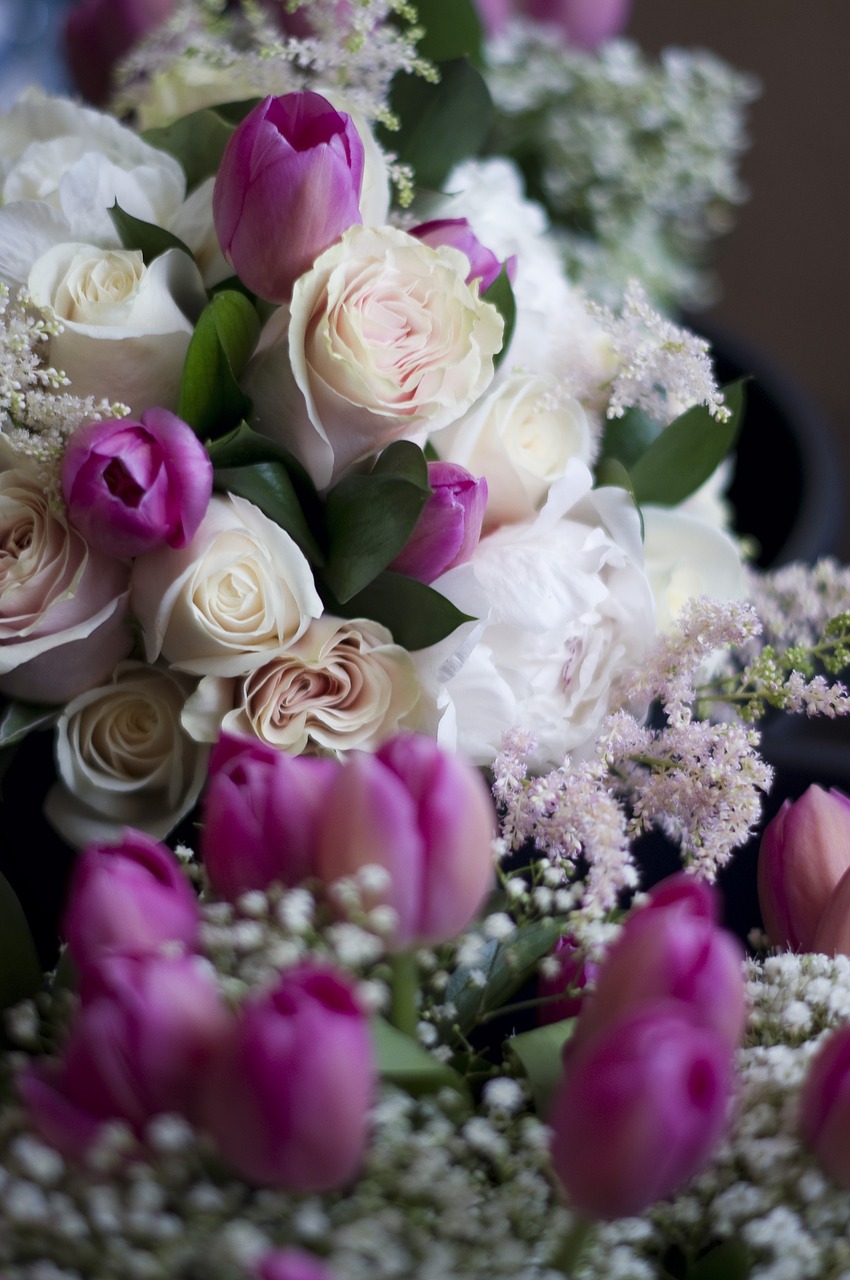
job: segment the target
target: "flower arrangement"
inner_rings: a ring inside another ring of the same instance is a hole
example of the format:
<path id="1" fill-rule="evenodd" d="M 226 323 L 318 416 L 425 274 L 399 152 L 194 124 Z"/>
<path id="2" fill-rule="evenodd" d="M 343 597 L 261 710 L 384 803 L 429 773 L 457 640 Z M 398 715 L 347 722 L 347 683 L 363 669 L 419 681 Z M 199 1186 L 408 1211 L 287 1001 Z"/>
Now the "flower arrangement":
<path id="1" fill-rule="evenodd" d="M 741 194 L 733 174 L 749 82 L 701 55 L 650 67 L 616 34 L 623 3 L 402 3 L 391 0 L 133 4 L 87 0 L 70 14 L 68 46 L 94 108 L 30 92 L 0 122 L 0 529 L 0 745 L 49 736 L 54 754 L 44 815 L 76 855 L 48 956 L 36 953 L 33 904 L 1 878 L 0 1267 L 6 1280 L 150 1277 L 274 1280 L 610 1277 L 841 1277 L 847 1270 L 848 798 L 814 788 L 766 827 L 758 873 L 764 925 L 750 956 L 722 926 L 716 876 L 758 827 L 771 778 L 757 727 L 769 714 L 846 715 L 850 572 L 829 561 L 759 574 L 732 528 L 722 494 L 746 393 L 716 384 L 708 344 L 666 314 L 701 282 L 706 241 Z M 654 830 L 666 838 L 683 869 L 651 886 L 643 881 L 642 839 Z M 649 133 L 668 141 L 648 182 Z"/>

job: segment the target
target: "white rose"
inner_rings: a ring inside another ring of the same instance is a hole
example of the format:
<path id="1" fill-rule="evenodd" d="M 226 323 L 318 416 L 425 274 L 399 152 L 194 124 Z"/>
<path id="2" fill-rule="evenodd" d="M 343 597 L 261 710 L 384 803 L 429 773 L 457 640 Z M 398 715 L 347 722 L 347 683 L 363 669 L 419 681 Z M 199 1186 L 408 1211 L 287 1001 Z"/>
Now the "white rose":
<path id="1" fill-rule="evenodd" d="M 34 476 L 17 469 L 0 473 L 0 690 L 7 695 L 41 703 L 62 702 L 103 679 L 118 660 L 126 656 L 131 644 L 130 630 L 124 625 L 128 604 L 129 565 L 89 549 L 81 535 L 69 525 L 62 504 L 51 502 L 42 485 Z"/>
<path id="2" fill-rule="evenodd" d="M 55 315 L 63 324 L 62 332 L 51 338 L 46 359 L 69 376 L 74 395 L 123 402 L 136 414 L 152 406 L 176 409 L 184 359 L 194 327 L 186 312 L 197 314 L 204 302 L 203 286 L 193 261 L 180 250 L 169 250 L 146 267 L 139 251 L 104 250 L 90 244 L 70 243 L 54 246 L 36 260 L 29 273 L 28 288 L 36 305 Z"/>
<path id="3" fill-rule="evenodd" d="M 515 725 L 530 730 L 538 742 L 531 766 L 539 772 L 560 763 L 566 754 L 589 750 L 610 707 L 616 678 L 639 663 L 655 635 L 653 598 L 644 569 L 638 515 L 626 492 L 612 487 L 591 491 L 592 479 L 586 467 L 574 460 L 551 490 L 546 504 L 535 520 L 504 526 L 481 540 L 469 564 L 491 607 L 478 642 L 467 660 L 445 685 L 457 728 L 457 748 L 480 764 L 491 764 L 505 729 Z M 459 570 L 453 570 L 433 584 L 463 609 L 465 592 Z"/>
<path id="4" fill-rule="evenodd" d="M 65 708 L 56 728 L 56 762 L 60 781 L 49 791 L 44 808 L 49 821 L 69 843 L 79 848 L 90 841 L 114 841 L 128 825 L 163 839 L 194 806 L 205 780 L 208 750 L 191 739 L 181 727 L 180 714 L 195 682 L 138 661 L 120 662 L 108 683 L 78 696 Z"/>
<path id="5" fill-rule="evenodd" d="M 135 103 L 140 131 L 168 126 L 184 115 L 223 103 L 253 99 L 258 96 L 257 83 L 246 73 L 240 73 L 232 67 L 216 67 L 201 59 L 182 58 L 177 62 L 148 77 L 141 95 Z"/>
<path id="6" fill-rule="evenodd" d="M 671 631 L 678 616 L 687 600 L 705 595 L 721 601 L 742 599 L 747 595 L 740 549 L 729 535 L 709 521 L 682 508 L 669 508 L 647 505 L 642 508 L 644 523 L 644 551 L 647 572 L 655 600 L 659 631 Z"/>
<path id="7" fill-rule="evenodd" d="M 459 418 L 486 388 L 493 376 L 493 357 L 502 344 L 503 322 L 495 308 L 479 299 L 477 288 L 465 284 L 468 262 L 464 255 L 449 247 L 433 249 L 398 229 L 355 225 L 345 232 L 295 284 L 290 313 L 279 307 L 266 326 L 245 378 L 260 430 L 282 442 L 303 464 L 320 490 L 329 487 L 347 468 L 399 438 L 418 438 Z"/>
<path id="8" fill-rule="evenodd" d="M 320 751 L 337 753 L 354 748 L 372 750 L 397 731 L 401 722 L 415 707 L 421 694 L 411 655 L 393 642 L 390 632 L 375 622 L 324 616 L 312 623 L 301 639 L 240 680 L 227 681 L 207 676 L 187 704 L 183 721 L 189 732 L 203 741 L 214 741 L 220 729 L 254 736 L 291 754 Z"/>
<path id="9" fill-rule="evenodd" d="M 201 675 L 239 676 L 263 664 L 273 652 L 293 644 L 323 610 L 307 560 L 290 536 L 249 502 L 232 494 L 213 498 L 193 540 L 183 549 L 165 548 L 137 557 L 132 568 L 132 608 L 142 627 L 148 660 L 153 662 L 161 653 L 173 667 Z"/>
<path id="10" fill-rule="evenodd" d="M 486 478 L 488 491 L 484 530 L 530 518 L 541 505 L 554 481 L 563 475 L 571 458 L 590 464 L 595 446 L 590 420 L 582 405 L 575 398 L 565 395 L 557 379 L 543 375 L 513 374 L 484 396 L 463 419 L 431 437 L 440 458 L 460 464 L 476 476 Z"/>

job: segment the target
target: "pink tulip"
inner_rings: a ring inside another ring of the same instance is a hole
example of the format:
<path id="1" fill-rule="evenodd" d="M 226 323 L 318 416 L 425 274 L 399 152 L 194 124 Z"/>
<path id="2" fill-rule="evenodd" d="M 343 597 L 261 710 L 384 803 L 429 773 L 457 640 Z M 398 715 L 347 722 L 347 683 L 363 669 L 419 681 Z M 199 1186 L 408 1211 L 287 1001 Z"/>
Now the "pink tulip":
<path id="1" fill-rule="evenodd" d="M 758 895 L 766 933 L 774 946 L 806 951 L 814 950 L 816 933 L 839 882 L 850 867 L 850 799 L 834 788 L 827 792 L 813 784 L 796 803 L 787 799 L 763 833 L 758 859 Z"/>
<path id="2" fill-rule="evenodd" d="M 84 971 L 81 987 L 81 1004 L 60 1060 L 32 1067 L 21 1080 L 21 1093 L 36 1127 L 46 1140 L 73 1159 L 82 1156 L 107 1120 L 125 1120 L 142 1138 L 146 1123 L 157 1114 L 169 1112 L 193 1118 L 198 1082 L 229 1029 L 231 1018 L 219 996 L 216 983 L 207 967 L 195 956 L 134 955 L 112 953 Z"/>
<path id="3" fill-rule="evenodd" d="M 212 493 L 213 469 L 206 449 L 189 425 L 165 409 L 153 408 L 142 413 L 140 421 L 120 420 L 93 422 L 76 430 L 68 443 L 62 462 L 62 488 L 71 523 L 81 532 L 90 546 L 115 557 L 132 557 L 165 545 L 183 548 L 194 535 L 206 511 Z"/>
<path id="4" fill-rule="evenodd" d="M 805 1142 L 831 1177 L 845 1187 L 850 1188 L 850 1025 L 844 1025 L 831 1033 L 820 1046 L 810 1066 L 800 1099 L 800 1123 Z"/>
<path id="5" fill-rule="evenodd" d="M 706 1162 L 725 1129 L 731 1092 L 732 1056 L 722 1038 L 695 1020 L 684 1005 L 664 1001 L 644 1005 L 615 1019 L 577 1053 L 571 1055 L 548 1121 L 553 1129 L 552 1163 L 572 1202 L 584 1215 L 606 1219 L 637 1215 L 654 1202 L 673 1193 Z"/>
<path id="6" fill-rule="evenodd" d="M 176 6 L 177 0 L 81 0 L 66 14 L 65 40 L 68 63 L 74 83 L 85 98 L 96 105 L 105 103 L 111 91 L 113 70 L 117 62 L 140 40 L 168 18 Z"/>
<path id="7" fill-rule="evenodd" d="M 397 921 L 392 942 L 396 947 L 439 942 L 455 936 L 473 918 L 492 886 L 495 815 L 489 792 L 480 774 L 469 763 L 440 749 L 434 741 L 422 735 L 401 734 L 383 744 L 375 754 L 352 753 L 327 792 L 318 834 L 317 868 L 326 883 L 353 874 L 366 865 L 382 865 L 390 875 L 387 890 L 373 894 L 371 904 L 383 903 L 393 908 Z"/>
<path id="8" fill-rule="evenodd" d="M 263 100 L 238 126 L 227 145 L 214 186 L 213 218 L 223 253 L 245 285 L 261 297 L 272 302 L 288 301 L 294 281 L 351 225 L 362 222 L 359 205 L 364 163 L 364 146 L 348 114 L 337 112 L 321 95 L 306 91 Z"/>
<path id="9" fill-rule="evenodd" d="M 529 17 L 558 31 L 567 44 L 584 49 L 592 49 L 621 32 L 628 21 L 632 0 L 477 0 L 477 6 L 487 34 L 491 36 L 499 35 L 505 28 L 511 16 Z"/>
<path id="10" fill-rule="evenodd" d="M 445 245 L 458 249 L 466 255 L 470 264 L 470 270 L 465 281 L 470 284 L 476 279 L 480 281 L 480 292 L 485 292 L 499 276 L 503 266 L 507 267 L 509 278 L 513 281 L 516 271 L 516 257 L 512 257 L 503 263 L 477 239 L 468 220 L 462 218 L 433 220 L 413 227 L 410 233 L 433 248 Z"/>
<path id="11" fill-rule="evenodd" d="M 128 829 L 119 845 L 89 845 L 78 859 L 71 881 L 63 922 L 63 932 L 76 965 L 81 969 L 117 948 L 131 948 L 138 952 L 154 951 L 167 943 L 177 943 L 191 950 L 197 943 L 200 915 L 196 897 L 175 856 L 163 845 L 144 833 Z"/>
<path id="12" fill-rule="evenodd" d="M 595 982 L 599 966 L 587 959 L 585 952 L 580 949 L 572 938 L 561 936 L 550 954 L 559 967 L 553 976 L 541 976 L 538 982 L 538 996 L 544 998 L 559 997 L 538 1007 L 537 1017 L 540 1024 L 545 1025 L 578 1016 L 585 1002 L 585 988 L 588 982 Z"/>
<path id="13" fill-rule="evenodd" d="M 850 955 L 850 868 L 838 882 L 818 923 L 815 933 L 811 950 L 815 952 L 832 956 L 843 954 Z"/>
<path id="14" fill-rule="evenodd" d="M 293 1191 L 323 1191 L 345 1185 L 355 1176 L 365 1150 L 375 1071 L 372 1045 L 367 1020 L 357 1004 L 348 981 L 329 970 L 307 963 L 283 975 L 278 986 L 264 997 L 247 1003 L 227 1042 L 201 1080 L 200 1076 L 202 1123 L 214 1139 L 224 1159 L 251 1182 L 279 1185 Z"/>
<path id="15" fill-rule="evenodd" d="M 430 584 L 443 573 L 470 558 L 479 541 L 487 499 L 487 484 L 485 479 L 476 479 L 464 468 L 452 462 L 428 462 L 429 484 L 433 492 L 425 506 L 409 540 L 390 566 L 392 570 Z"/>
<path id="16" fill-rule="evenodd" d="M 231 902 L 250 889 L 264 889 L 277 880 L 292 887 L 315 873 L 317 825 L 327 789 L 340 767 L 334 760 L 291 756 L 257 740 L 223 733 L 210 757 L 210 779 L 204 797 L 200 852 L 214 890 Z"/>
<path id="17" fill-rule="evenodd" d="M 257 1280 L 334 1280 L 334 1276 L 322 1262 L 312 1254 L 296 1249 L 283 1249 L 264 1255 L 256 1266 L 255 1273 Z"/>

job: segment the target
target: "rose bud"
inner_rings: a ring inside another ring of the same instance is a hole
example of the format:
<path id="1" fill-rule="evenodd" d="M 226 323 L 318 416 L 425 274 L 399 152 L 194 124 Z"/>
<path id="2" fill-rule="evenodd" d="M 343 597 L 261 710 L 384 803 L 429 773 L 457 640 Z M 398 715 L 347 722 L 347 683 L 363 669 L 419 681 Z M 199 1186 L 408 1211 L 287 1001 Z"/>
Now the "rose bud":
<path id="1" fill-rule="evenodd" d="M 277 880 L 292 887 L 316 872 L 315 848 L 318 822 L 328 788 L 340 766 L 330 758 L 294 757 L 259 741 L 224 733 L 213 750 L 210 760 L 210 778 L 203 801 L 203 820 L 199 850 L 215 893 L 233 902 L 247 890 L 264 889 Z"/>
<path id="2" fill-rule="evenodd" d="M 710 1029 L 698 1024 L 684 1005 L 662 1002 L 647 1004 L 612 1021 L 596 1038 L 570 1057 L 548 1121 L 553 1131 L 552 1154 L 553 1166 L 574 1205 L 583 1213 L 594 1218 L 612 1219 L 637 1215 L 650 1205 L 672 1193 L 704 1164 L 725 1130 L 731 1089 L 732 1058 L 727 1044 Z"/>
<path id="3" fill-rule="evenodd" d="M 688 1008 L 698 1023 L 711 1029 L 730 1050 L 738 1045 L 746 1018 L 743 949 L 736 939 L 713 922 L 713 892 L 683 872 L 661 883 L 650 896 L 649 904 L 632 912 L 599 969 L 595 990 L 584 1006 L 572 1044 L 584 1044 L 628 1010 L 645 1003 L 668 999 Z"/>
<path id="4" fill-rule="evenodd" d="M 800 1097 L 800 1123 L 804 1140 L 828 1174 L 844 1187 L 850 1188 L 850 1025 L 845 1024 L 824 1039 L 811 1063 Z"/>
<path id="5" fill-rule="evenodd" d="M 118 420 L 90 423 L 73 432 L 62 461 L 62 488 L 70 520 L 93 548 L 116 557 L 132 557 L 165 545 L 181 549 L 192 539 L 207 509 L 212 491 L 213 471 L 208 452 L 191 427 L 166 409 L 154 408 L 141 413 L 140 421 Z"/>
<path id="6" fill-rule="evenodd" d="M 553 972 L 543 971 L 539 979 L 537 995 L 549 1001 L 538 1006 L 537 1017 L 539 1023 L 545 1025 L 578 1016 L 584 1002 L 584 988 L 588 982 L 594 983 L 599 967 L 588 959 L 584 951 L 569 937 L 560 937 L 550 954 Z"/>
<path id="7" fill-rule="evenodd" d="M 263 998 L 247 1002 L 231 1034 L 200 1083 L 203 1127 L 211 1134 L 224 1160 L 249 1181 L 280 1186 L 293 1191 L 324 1191 L 347 1184 L 357 1172 L 366 1146 L 368 1114 L 374 1089 L 375 1064 L 368 1023 L 347 980 L 325 968 L 306 963 L 282 975 L 279 985 Z"/>
<path id="8" fill-rule="evenodd" d="M 364 165 L 364 146 L 348 114 L 337 112 L 324 97 L 306 90 L 263 100 L 238 126 L 227 145 L 217 174 L 213 197 L 213 219 L 222 250 L 244 284 L 268 302 L 288 301 L 294 281 L 313 265 L 314 260 L 350 226 L 362 222 L 359 205 Z"/>
<path id="9" fill-rule="evenodd" d="M 232 1017 L 221 1000 L 210 967 L 196 956 L 179 956 L 111 954 L 85 971 L 81 985 L 82 1002 L 65 1045 L 61 1062 L 33 1068 L 21 1082 L 21 1093 L 39 1133 L 65 1154 L 78 1159 L 97 1135 L 103 1121 L 126 1120 L 142 1138 L 147 1121 L 159 1113 L 177 1113 L 192 1118 L 198 1082 L 230 1027 Z"/>
<path id="10" fill-rule="evenodd" d="M 393 570 L 428 584 L 453 567 L 469 559 L 479 541 L 487 500 L 487 480 L 474 478 L 465 468 L 453 463 L 428 462 L 428 479 L 432 492 L 408 541 L 389 567 Z"/>
<path id="11" fill-rule="evenodd" d="M 194 948 L 198 935 L 200 916 L 196 897 L 175 856 L 163 845 L 144 833 L 128 829 L 119 845 L 90 845 L 79 857 L 72 877 L 63 920 L 63 932 L 76 965 L 82 968 L 115 948 L 131 948 L 137 952 L 154 951 L 166 943 L 178 943 L 187 948 Z"/>
<path id="12" fill-rule="evenodd" d="M 759 902 L 766 932 L 773 946 L 805 951 L 813 950 L 818 926 L 837 885 L 850 866 L 850 799 L 835 789 L 827 791 L 813 784 L 795 803 L 787 799 L 764 831 L 759 851 L 757 881 Z"/>
<path id="13" fill-rule="evenodd" d="M 335 1280 L 333 1273 L 316 1256 L 297 1249 L 282 1249 L 263 1255 L 255 1267 L 254 1274 L 257 1280 Z"/>
<path id="14" fill-rule="evenodd" d="M 470 284 L 476 279 L 480 280 L 480 292 L 484 293 L 500 275 L 503 265 L 507 268 L 509 278 L 513 281 L 516 271 L 516 258 L 512 255 L 504 264 L 477 239 L 467 219 L 437 219 L 419 225 L 411 229 L 411 234 L 432 247 L 448 245 L 464 253 L 470 264 L 470 270 L 465 283 Z"/>
<path id="15" fill-rule="evenodd" d="M 169 17 L 176 5 L 176 0 L 82 0 L 68 11 L 65 29 L 65 48 L 72 79 L 83 96 L 96 106 L 105 103 L 111 91 L 113 67 L 141 39 Z"/>
<path id="16" fill-rule="evenodd" d="M 454 937 L 474 916 L 492 886 L 495 815 L 490 795 L 481 775 L 466 761 L 445 751 L 424 735 L 401 734 L 384 743 L 374 754 L 352 753 L 327 790 L 319 826 L 317 853 L 318 873 L 326 883 L 351 875 L 364 866 L 381 865 L 389 873 L 386 888 L 364 895 L 368 906 L 387 905 L 396 913 L 393 947 L 436 943 Z"/>

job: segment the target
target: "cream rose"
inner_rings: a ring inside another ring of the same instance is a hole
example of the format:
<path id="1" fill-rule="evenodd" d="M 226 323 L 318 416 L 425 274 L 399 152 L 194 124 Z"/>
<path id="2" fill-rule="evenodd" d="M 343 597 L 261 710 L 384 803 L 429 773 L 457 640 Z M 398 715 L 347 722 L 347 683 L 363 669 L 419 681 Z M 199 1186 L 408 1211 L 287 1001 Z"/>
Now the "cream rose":
<path id="1" fill-rule="evenodd" d="M 129 590 L 129 565 L 89 549 L 81 536 L 68 524 L 61 504 L 51 501 L 33 475 L 15 469 L 0 473 L 0 690 L 7 695 L 41 703 L 62 702 L 100 681 L 129 650 L 132 638 L 125 622 Z"/>
<path id="2" fill-rule="evenodd" d="M 49 821 L 70 844 L 79 847 L 91 841 L 114 841 L 128 825 L 159 838 L 165 837 L 195 804 L 205 780 L 208 749 L 191 739 L 182 728 L 179 716 L 195 682 L 174 673 L 131 660 L 117 665 L 109 682 L 74 699 L 65 709 L 57 725 L 55 756 L 60 781 L 49 792 L 44 809 Z"/>
<path id="3" fill-rule="evenodd" d="M 566 394 L 557 379 L 548 376 L 516 373 L 488 392 L 461 420 L 433 436 L 431 440 L 441 459 L 459 464 L 487 481 L 488 497 L 484 524 L 485 532 L 503 523 L 511 523 L 531 518 L 545 498 L 552 484 L 563 475 L 571 458 L 590 464 L 595 449 L 590 419 L 579 401 Z"/>
<path id="4" fill-rule="evenodd" d="M 168 547 L 138 557 L 133 564 L 131 605 L 142 627 L 149 662 L 161 655 L 175 668 L 201 675 L 239 676 L 263 664 L 273 652 L 292 645 L 323 610 L 307 560 L 289 535 L 249 502 L 234 495 L 214 496 L 194 538 L 185 548 L 174 550 Z"/>
<path id="5" fill-rule="evenodd" d="M 48 361 L 68 375 L 74 395 L 124 402 L 135 415 L 154 405 L 176 410 L 184 360 L 194 327 L 189 315 L 199 313 L 204 301 L 203 285 L 194 263 L 180 250 L 169 250 L 146 267 L 139 251 L 103 250 L 89 244 L 71 243 L 56 246 L 40 256 L 29 271 L 28 287 L 34 302 L 62 321 L 63 331 L 50 339 Z"/>
<path id="6" fill-rule="evenodd" d="M 493 357 L 502 345 L 503 322 L 495 308 L 479 299 L 476 286 L 467 286 L 468 259 L 450 246 L 434 249 L 395 228 L 352 225 L 295 284 L 290 310 L 279 308 L 267 324 L 246 376 L 246 387 L 254 402 L 257 428 L 280 441 L 304 464 L 319 489 L 326 489 L 349 467 L 400 437 L 417 439 L 458 419 L 483 392 L 493 377 Z"/>
<path id="7" fill-rule="evenodd" d="M 254 736 L 291 754 L 320 751 L 337 753 L 354 748 L 372 750 L 397 730 L 419 701 L 420 690 L 412 660 L 407 650 L 393 643 L 391 633 L 375 622 L 325 616 L 312 623 L 300 640 L 236 682 L 207 677 L 187 705 L 183 721 L 189 731 L 203 741 L 214 741 L 221 728 Z"/>

